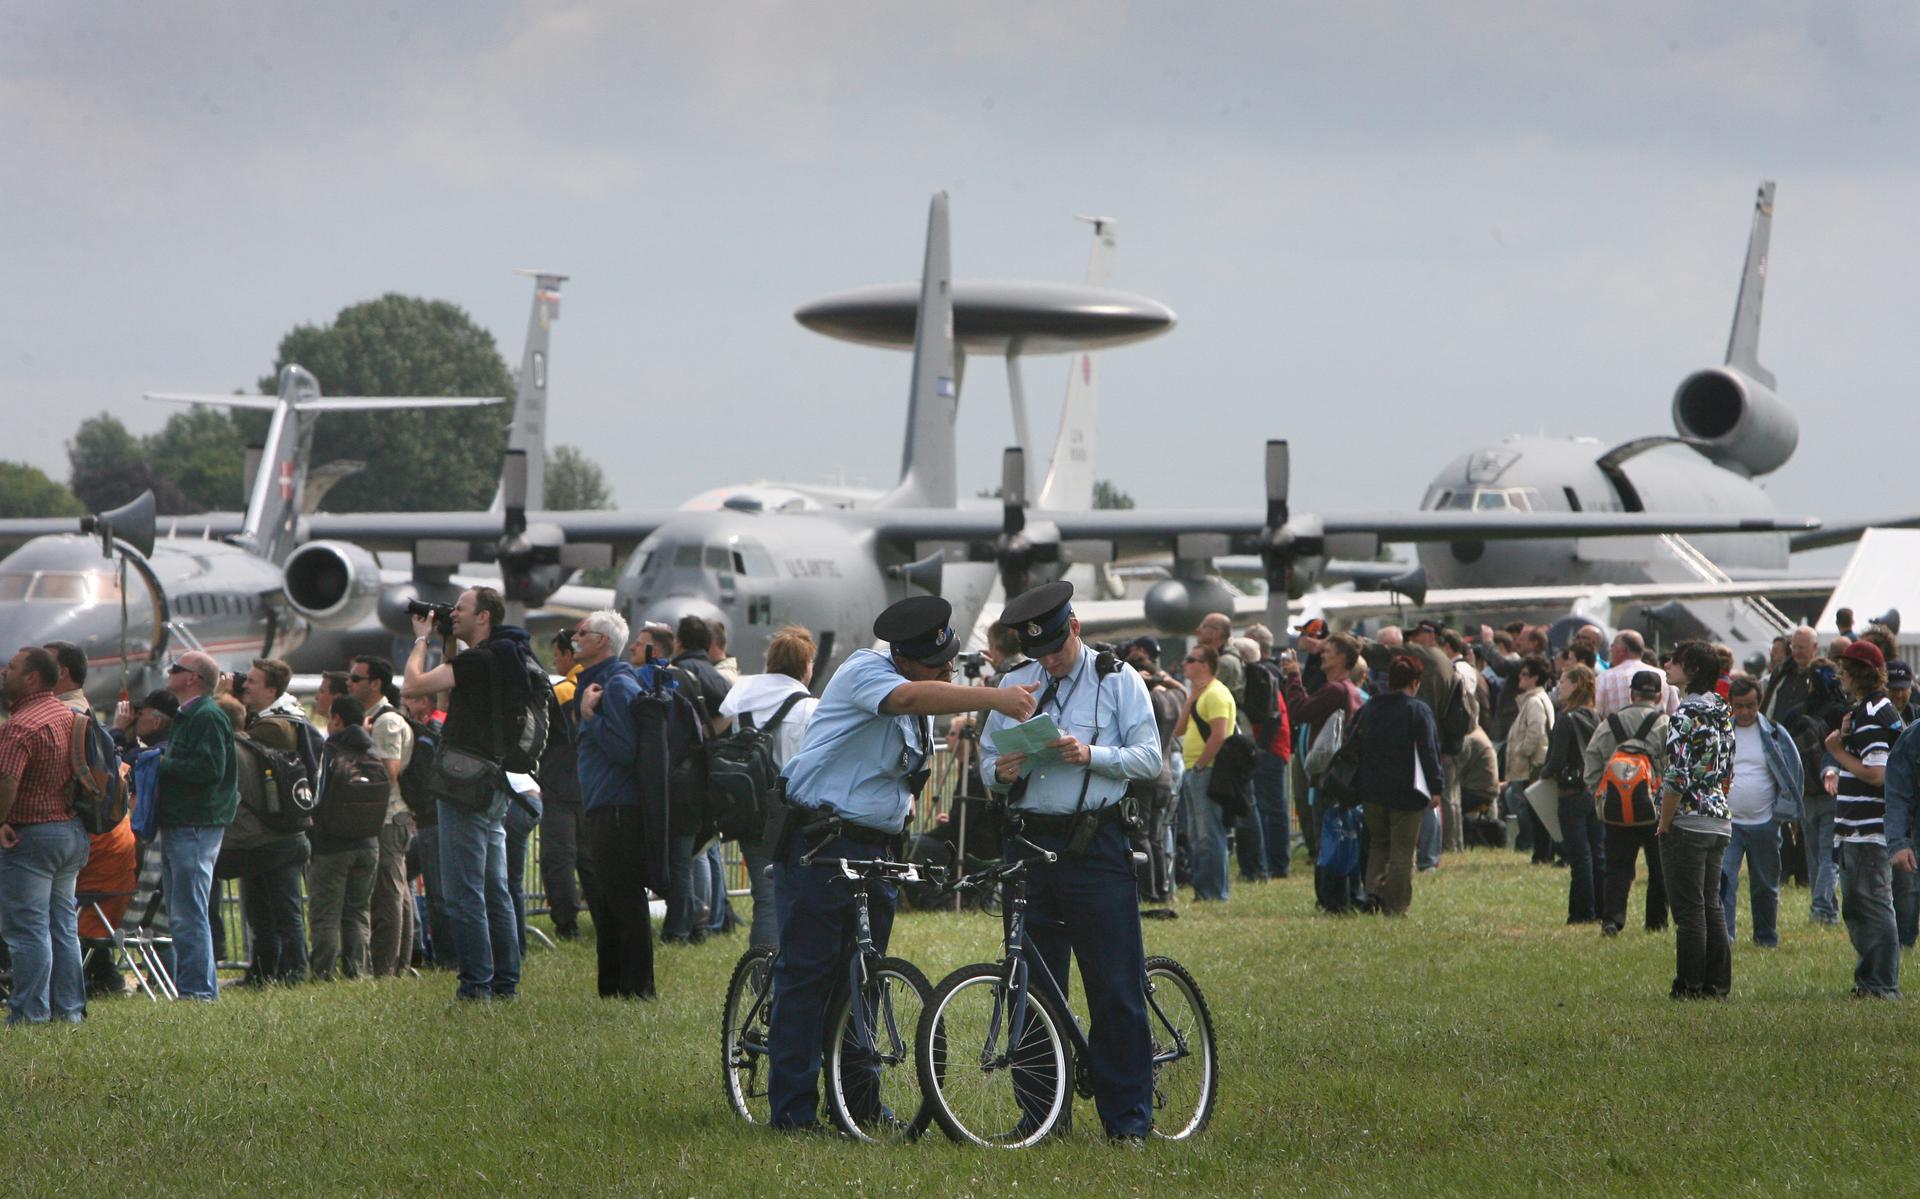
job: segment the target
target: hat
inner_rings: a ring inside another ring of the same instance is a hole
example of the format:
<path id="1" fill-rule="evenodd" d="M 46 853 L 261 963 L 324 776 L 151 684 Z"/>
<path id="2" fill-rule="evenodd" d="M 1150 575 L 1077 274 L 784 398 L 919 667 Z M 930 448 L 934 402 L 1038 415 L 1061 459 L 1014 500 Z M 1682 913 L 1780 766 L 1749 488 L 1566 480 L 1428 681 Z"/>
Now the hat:
<path id="1" fill-rule="evenodd" d="M 140 709 L 155 709 L 170 718 L 177 718 L 180 705 L 177 697 L 165 689 L 156 689 L 148 694 L 138 705 Z"/>
<path id="2" fill-rule="evenodd" d="M 1442 632 L 1442 626 L 1433 620 L 1423 620 L 1406 630 L 1406 635 L 1410 637 L 1425 633 L 1430 633 L 1437 636 Z"/>
<path id="3" fill-rule="evenodd" d="M 1127 644 L 1124 650 L 1124 654 L 1130 654 L 1135 650 L 1141 650 L 1157 661 L 1161 655 L 1161 646 L 1157 639 L 1150 635 L 1142 635 Z"/>
<path id="4" fill-rule="evenodd" d="M 1667 681 L 1660 672 L 1653 670 L 1642 670 L 1634 673 L 1630 679 L 1629 690 L 1631 695 L 1642 696 L 1658 696 L 1663 694 Z"/>
<path id="5" fill-rule="evenodd" d="M 953 608 L 947 600 L 932 595 L 915 595 L 899 601 L 887 608 L 874 622 L 873 631 L 876 638 L 889 643 L 892 654 L 929 666 L 940 666 L 950 662 L 960 648 L 960 643 L 949 624 Z"/>
<path id="6" fill-rule="evenodd" d="M 1852 642 L 1843 650 L 1841 657 L 1858 661 L 1879 669 L 1884 669 L 1887 663 L 1881 650 L 1871 642 L 1861 640 Z"/>
<path id="7" fill-rule="evenodd" d="M 1887 662 L 1886 669 L 1888 684 L 1889 688 L 1904 687 L 1911 687 L 1913 683 L 1913 676 L 1912 667 L 1902 659 L 1894 659 Z"/>
<path id="8" fill-rule="evenodd" d="M 1327 621 L 1321 618 L 1312 618 L 1295 627 L 1296 634 L 1317 639 L 1326 639 L 1330 634 L 1330 627 Z"/>
<path id="9" fill-rule="evenodd" d="M 1071 630 L 1073 584 L 1063 580 L 1034 587 L 1009 600 L 1002 611 L 1001 620 L 1016 629 L 1023 650 L 1029 657 L 1038 657 L 1055 652 L 1066 642 Z"/>

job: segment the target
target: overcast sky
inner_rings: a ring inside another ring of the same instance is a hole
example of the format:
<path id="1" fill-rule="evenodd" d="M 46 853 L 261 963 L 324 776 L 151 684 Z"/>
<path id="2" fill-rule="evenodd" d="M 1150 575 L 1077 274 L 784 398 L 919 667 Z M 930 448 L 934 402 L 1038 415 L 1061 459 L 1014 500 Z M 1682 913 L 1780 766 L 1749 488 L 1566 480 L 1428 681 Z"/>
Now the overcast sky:
<path id="1" fill-rule="evenodd" d="M 139 391 L 252 388 L 288 329 L 389 291 L 450 300 L 470 311 L 518 364 L 530 291 L 515 266 L 571 272 L 552 354 L 552 435 L 602 462 L 623 505 L 661 507 L 721 482 L 758 479 L 894 481 L 910 359 L 808 334 L 790 312 L 821 292 L 917 275 L 928 195 L 950 190 L 956 276 L 1078 280 L 1086 267 L 1086 211 L 1119 219 L 1117 286 L 1165 301 L 1181 318 L 1172 335 L 1107 355 L 1098 470 L 1148 505 L 1258 504 L 1262 439 L 1293 439 L 1295 511 L 1409 505 L 1455 453 L 1510 432 L 1586 433 L 1609 441 L 1667 431 L 1674 384 L 1722 358 L 1757 181 L 1780 183 L 1761 354 L 1803 423 L 1800 453 L 1769 484 L 1782 508 L 1842 518 L 1913 506 L 1912 285 L 1920 241 L 1912 211 L 1920 121 L 1920 6 L 1429 3 L 1425 4 L 564 4 L 18 3 L 0 0 L 0 218 L 12 284 L 0 296 L 0 451 L 66 477 L 63 442 L 83 415 L 110 410 L 138 432 L 167 416 Z M 960 416 L 963 488 L 993 486 L 1011 426 L 998 362 L 971 362 Z M 1066 360 L 1028 363 L 1036 426 L 1050 438 Z"/>

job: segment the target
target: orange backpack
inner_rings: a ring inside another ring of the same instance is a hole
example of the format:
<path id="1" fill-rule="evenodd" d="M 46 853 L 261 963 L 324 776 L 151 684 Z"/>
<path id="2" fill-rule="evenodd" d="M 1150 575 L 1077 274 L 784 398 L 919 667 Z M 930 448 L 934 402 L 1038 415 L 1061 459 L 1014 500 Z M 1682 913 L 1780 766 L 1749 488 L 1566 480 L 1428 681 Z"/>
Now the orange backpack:
<path id="1" fill-rule="evenodd" d="M 1652 753 L 1645 739 L 1662 714 L 1656 711 L 1648 716 L 1637 731 L 1629 736 L 1617 713 L 1608 717 L 1608 725 L 1616 738 L 1616 747 L 1606 763 L 1601 780 L 1594 790 L 1599 817 L 1604 823 L 1617 826 L 1640 826 L 1654 823 L 1658 817 L 1658 780 L 1652 767 Z"/>

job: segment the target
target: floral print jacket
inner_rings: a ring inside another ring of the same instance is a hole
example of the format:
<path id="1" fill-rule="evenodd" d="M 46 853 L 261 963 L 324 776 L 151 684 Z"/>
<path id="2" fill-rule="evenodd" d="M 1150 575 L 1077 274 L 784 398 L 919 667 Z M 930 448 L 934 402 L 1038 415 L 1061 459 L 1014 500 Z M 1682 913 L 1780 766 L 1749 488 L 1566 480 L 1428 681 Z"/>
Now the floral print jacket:
<path id="1" fill-rule="evenodd" d="M 1669 721 L 1667 737 L 1668 762 L 1662 784 L 1680 795 L 1677 814 L 1702 816 L 1722 820 L 1731 819 L 1725 792 L 1732 779 L 1735 740 L 1734 719 L 1726 701 L 1714 693 L 1687 695 Z"/>

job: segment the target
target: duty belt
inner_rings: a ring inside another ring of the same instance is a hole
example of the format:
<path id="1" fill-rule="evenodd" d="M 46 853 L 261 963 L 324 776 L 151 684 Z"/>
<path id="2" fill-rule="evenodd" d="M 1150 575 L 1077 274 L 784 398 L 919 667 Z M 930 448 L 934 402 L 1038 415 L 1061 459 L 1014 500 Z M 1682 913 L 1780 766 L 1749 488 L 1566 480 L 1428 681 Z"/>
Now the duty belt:
<path id="1" fill-rule="evenodd" d="M 801 831 L 803 836 L 809 838 L 824 835 L 829 824 L 834 825 L 836 834 L 870 847 L 891 849 L 897 846 L 901 835 L 899 830 L 889 832 L 851 822 L 828 807 L 807 808 L 797 804 L 808 813 L 807 822 Z"/>
<path id="2" fill-rule="evenodd" d="M 1009 816 L 1018 818 L 1024 831 L 1029 834 L 1064 837 L 1070 835 L 1079 816 L 1072 813 L 1061 814 L 1029 813 L 1010 808 Z M 1123 805 L 1119 802 L 1115 802 L 1089 811 L 1084 814 L 1091 817 L 1099 824 L 1118 822 L 1124 818 Z"/>

